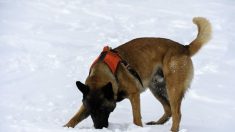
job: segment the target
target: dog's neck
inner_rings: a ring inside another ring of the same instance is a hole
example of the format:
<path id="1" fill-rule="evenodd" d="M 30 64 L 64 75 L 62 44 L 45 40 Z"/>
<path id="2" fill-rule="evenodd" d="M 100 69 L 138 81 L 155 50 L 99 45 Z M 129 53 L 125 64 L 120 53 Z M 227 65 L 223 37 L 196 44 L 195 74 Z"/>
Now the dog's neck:
<path id="1" fill-rule="evenodd" d="M 117 97 L 118 89 L 118 85 L 116 79 L 114 75 L 110 70 L 108 66 L 103 62 L 96 62 L 98 63 L 94 64 L 90 70 L 90 73 L 86 80 L 86 85 L 87 85 L 91 88 L 97 89 L 102 87 L 108 83 L 109 82 L 113 83 L 112 84 L 112 86 L 114 94 L 114 98 L 116 99 Z"/>

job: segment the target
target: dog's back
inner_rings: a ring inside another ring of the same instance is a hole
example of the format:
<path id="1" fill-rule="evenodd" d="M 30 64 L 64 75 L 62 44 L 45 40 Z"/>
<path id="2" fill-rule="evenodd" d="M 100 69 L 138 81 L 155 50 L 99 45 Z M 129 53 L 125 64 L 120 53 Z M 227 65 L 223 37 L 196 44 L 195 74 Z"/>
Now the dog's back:
<path id="1" fill-rule="evenodd" d="M 152 75 L 159 67 L 161 68 L 163 63 L 164 57 L 166 57 L 167 51 L 169 55 L 169 51 L 172 55 L 183 55 L 191 57 L 192 56 L 197 53 L 198 50 L 207 42 L 208 42 L 211 37 L 211 26 L 209 22 L 207 19 L 200 17 L 196 17 L 192 20 L 198 27 L 198 34 L 196 39 L 192 41 L 189 45 L 183 45 L 177 42 L 168 39 L 162 38 L 138 38 L 130 41 L 120 46 L 115 49 L 122 57 L 124 59 L 137 70 L 143 80 L 144 84 L 148 86 L 149 82 L 145 80 L 151 80 Z"/>

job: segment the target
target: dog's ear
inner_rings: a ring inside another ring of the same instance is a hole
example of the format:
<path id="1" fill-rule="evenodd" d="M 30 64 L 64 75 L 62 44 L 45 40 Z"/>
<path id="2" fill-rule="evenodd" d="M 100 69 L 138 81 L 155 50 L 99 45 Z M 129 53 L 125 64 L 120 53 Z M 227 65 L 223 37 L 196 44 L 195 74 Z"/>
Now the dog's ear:
<path id="1" fill-rule="evenodd" d="M 89 92 L 89 87 L 79 81 L 77 81 L 76 84 L 78 88 L 83 94 L 83 95 L 87 95 Z"/>
<path id="2" fill-rule="evenodd" d="M 110 82 L 106 84 L 102 89 L 106 98 L 109 99 L 114 99 L 114 94 L 112 86 L 112 83 Z"/>

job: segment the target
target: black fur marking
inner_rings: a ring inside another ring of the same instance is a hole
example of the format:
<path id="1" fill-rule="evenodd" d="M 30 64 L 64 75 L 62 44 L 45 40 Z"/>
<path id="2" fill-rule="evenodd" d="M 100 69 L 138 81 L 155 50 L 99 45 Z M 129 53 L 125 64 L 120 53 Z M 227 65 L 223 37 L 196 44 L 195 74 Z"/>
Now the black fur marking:
<path id="1" fill-rule="evenodd" d="M 79 81 L 77 81 L 76 84 L 78 88 L 83 94 L 85 97 L 89 92 L 89 87 Z"/>
<path id="2" fill-rule="evenodd" d="M 122 91 L 118 92 L 116 101 L 119 102 L 126 98 L 127 94 L 125 93 L 127 92 Z"/>
<path id="3" fill-rule="evenodd" d="M 105 97 L 110 100 L 114 99 L 114 95 L 112 87 L 112 83 L 110 82 L 102 88 L 102 90 L 104 94 Z"/>
<path id="4" fill-rule="evenodd" d="M 152 78 L 151 82 L 149 86 L 150 89 L 153 94 L 158 97 L 165 101 L 167 103 L 169 102 L 166 88 L 166 83 L 164 77 L 164 75 L 162 69 L 158 69 Z"/>

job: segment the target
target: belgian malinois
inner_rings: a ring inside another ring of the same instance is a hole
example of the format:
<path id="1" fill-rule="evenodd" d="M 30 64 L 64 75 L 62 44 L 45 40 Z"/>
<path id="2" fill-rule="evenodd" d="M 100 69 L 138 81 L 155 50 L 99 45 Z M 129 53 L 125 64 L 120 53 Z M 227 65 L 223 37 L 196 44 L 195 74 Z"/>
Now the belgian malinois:
<path id="1" fill-rule="evenodd" d="M 100 129 L 104 127 L 108 127 L 108 120 L 110 113 L 116 108 L 116 103 L 126 98 L 130 100 L 133 112 L 133 123 L 139 126 L 142 126 L 140 105 L 140 93 L 149 88 L 152 93 L 160 102 L 163 105 L 164 113 L 160 119 L 156 121 L 151 121 L 146 125 L 164 124 L 171 116 L 173 121 L 171 131 L 176 132 L 178 131 L 181 118 L 181 103 L 185 93 L 189 87 L 193 77 L 193 66 L 191 57 L 196 54 L 203 45 L 208 42 L 211 37 L 211 24 L 207 19 L 200 17 L 194 17 L 193 22 L 198 26 L 198 33 L 197 38 L 188 45 L 183 45 L 171 40 L 163 38 L 138 38 L 130 41 L 114 49 L 108 49 L 104 50 L 96 61 L 95 61 L 90 69 L 90 72 L 84 84 L 78 81 L 76 83 L 77 87 L 83 94 L 82 104 L 79 110 L 65 126 L 66 127 L 74 127 L 84 119 L 91 115 L 95 128 Z"/>

